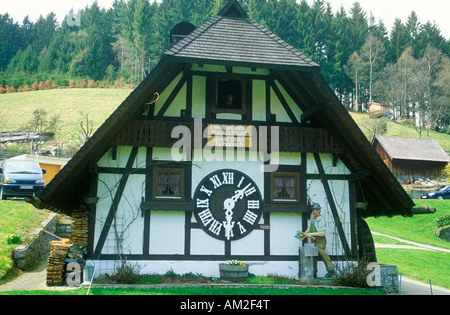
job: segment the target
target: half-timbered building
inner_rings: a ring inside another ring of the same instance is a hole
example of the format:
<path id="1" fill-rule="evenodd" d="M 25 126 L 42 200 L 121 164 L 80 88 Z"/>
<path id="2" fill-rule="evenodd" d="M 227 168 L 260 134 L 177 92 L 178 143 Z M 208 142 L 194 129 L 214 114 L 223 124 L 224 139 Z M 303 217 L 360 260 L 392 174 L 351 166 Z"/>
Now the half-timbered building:
<path id="1" fill-rule="evenodd" d="M 372 216 L 409 216 L 414 204 L 391 173 L 324 80 L 318 65 L 278 37 L 248 17 L 237 1 L 230 0 L 218 14 L 197 29 L 188 23 L 179 24 L 172 32 L 172 47 L 166 52 L 157 66 L 114 112 L 35 200 L 34 206 L 68 213 L 84 207 L 89 211 L 87 260 L 95 261 L 97 273 L 113 272 L 121 257 L 142 267 L 141 272 L 162 273 L 172 270 L 177 273 L 193 272 L 209 276 L 218 276 L 218 264 L 229 259 L 243 260 L 250 265 L 250 272 L 257 275 L 275 274 L 295 277 L 298 273 L 298 250 L 305 243 L 294 237 L 298 231 L 305 231 L 309 225 L 312 203 L 318 203 L 322 208 L 321 214 L 326 219 L 327 251 L 333 262 L 355 260 L 370 252 L 374 260 L 373 243 L 364 218 Z M 319 262 L 319 277 L 325 273 L 324 264 Z"/>

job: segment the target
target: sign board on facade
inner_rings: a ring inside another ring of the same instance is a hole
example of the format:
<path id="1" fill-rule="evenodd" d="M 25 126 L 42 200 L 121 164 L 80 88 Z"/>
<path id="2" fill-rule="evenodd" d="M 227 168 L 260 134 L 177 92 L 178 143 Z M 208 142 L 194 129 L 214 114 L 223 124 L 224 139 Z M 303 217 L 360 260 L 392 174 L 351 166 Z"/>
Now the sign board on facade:
<path id="1" fill-rule="evenodd" d="M 207 130 L 208 146 L 215 147 L 252 148 L 252 126 L 242 125 L 213 124 L 209 124 Z"/>

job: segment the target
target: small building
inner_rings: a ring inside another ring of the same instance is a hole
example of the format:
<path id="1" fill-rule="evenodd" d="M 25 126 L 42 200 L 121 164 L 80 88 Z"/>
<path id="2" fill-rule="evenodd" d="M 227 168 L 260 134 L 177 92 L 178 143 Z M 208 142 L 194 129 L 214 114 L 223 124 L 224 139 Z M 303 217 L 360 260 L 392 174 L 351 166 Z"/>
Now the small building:
<path id="1" fill-rule="evenodd" d="M 442 171 L 450 161 L 450 157 L 440 145 L 433 139 L 395 137 L 378 135 L 374 137 L 373 146 L 395 177 L 402 183 L 411 183 L 420 178 L 427 178 L 434 179 L 442 177 Z"/>
<path id="2" fill-rule="evenodd" d="M 141 266 L 141 273 L 164 273 L 171 270 L 179 274 L 191 272 L 218 277 L 218 264 L 230 259 L 246 261 L 254 275 L 276 274 L 281 276 L 298 277 L 299 246 L 307 245 L 295 237 L 298 232 L 308 229 L 313 204 L 319 204 L 326 223 L 327 252 L 334 264 L 356 261 L 365 255 L 376 261 L 372 237 L 363 218 L 373 216 L 411 216 L 414 203 L 391 173 L 324 79 L 317 64 L 271 32 L 249 18 L 237 0 L 230 0 L 219 13 L 201 26 L 188 33 L 186 23 L 181 26 L 182 33 L 173 32 L 174 44 L 164 55 L 157 66 L 123 102 L 33 202 L 35 206 L 69 214 L 84 209 L 88 210 L 87 237 L 86 259 L 95 262 L 97 274 L 112 273 L 125 257 L 129 263 Z M 318 276 L 326 275 L 325 264 L 320 260 Z"/>
<path id="3" fill-rule="evenodd" d="M 369 105 L 369 116 L 372 118 L 386 117 L 390 115 L 391 113 L 391 109 L 389 105 L 379 104 L 380 103 L 371 102 Z"/>

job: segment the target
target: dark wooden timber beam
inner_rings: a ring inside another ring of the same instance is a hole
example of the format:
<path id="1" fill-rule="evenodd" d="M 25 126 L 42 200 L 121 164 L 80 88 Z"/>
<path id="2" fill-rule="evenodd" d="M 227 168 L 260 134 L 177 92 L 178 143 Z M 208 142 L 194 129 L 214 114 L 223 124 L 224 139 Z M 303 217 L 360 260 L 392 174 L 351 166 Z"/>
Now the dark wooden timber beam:
<path id="1" fill-rule="evenodd" d="M 315 105 L 301 115 L 300 123 L 304 123 L 311 119 L 310 118 L 319 113 L 322 112 L 324 106 L 319 103 Z"/>

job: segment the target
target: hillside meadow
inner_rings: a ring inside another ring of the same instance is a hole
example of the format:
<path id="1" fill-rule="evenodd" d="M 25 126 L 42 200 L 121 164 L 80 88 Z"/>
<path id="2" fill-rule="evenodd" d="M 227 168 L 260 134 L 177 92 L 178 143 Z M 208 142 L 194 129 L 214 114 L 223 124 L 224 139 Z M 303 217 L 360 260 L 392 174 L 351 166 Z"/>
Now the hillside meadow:
<path id="1" fill-rule="evenodd" d="M 393 136 L 413 138 L 419 138 L 419 134 L 415 127 L 413 126 L 385 119 L 387 128 L 385 136 Z M 381 121 L 380 119 L 376 119 L 370 118 L 367 113 L 360 113 L 350 112 L 351 117 L 353 118 L 367 138 L 371 141 L 373 136 L 372 132 L 374 124 Z M 432 130 L 423 130 L 421 137 L 424 138 L 434 138 L 448 153 L 450 150 L 450 135 L 442 133 L 437 132 Z"/>
<path id="2" fill-rule="evenodd" d="M 125 99 L 130 94 L 132 90 L 127 88 L 119 89 L 94 89 L 96 88 L 88 89 L 66 88 L 68 89 L 57 89 L 6 94 L 0 95 L 0 118 L 2 121 L 0 128 L 0 132 L 23 130 L 28 122 L 33 119 L 33 112 L 37 109 L 41 109 L 46 111 L 48 117 L 55 115 L 60 115 L 60 122 L 56 131 L 56 137 L 55 141 L 59 143 L 81 141 L 80 135 L 81 131 L 79 124 L 81 117 L 81 112 L 89 114 L 89 119 L 93 121 L 94 129 L 98 128 Z"/>

